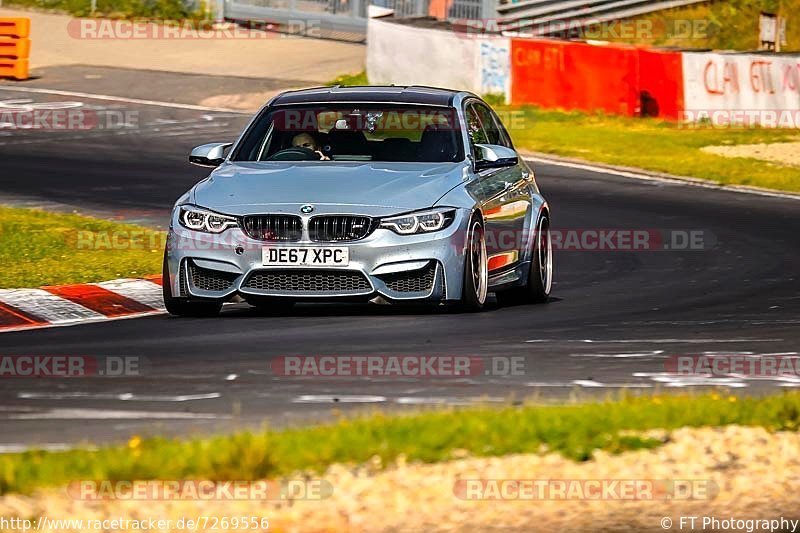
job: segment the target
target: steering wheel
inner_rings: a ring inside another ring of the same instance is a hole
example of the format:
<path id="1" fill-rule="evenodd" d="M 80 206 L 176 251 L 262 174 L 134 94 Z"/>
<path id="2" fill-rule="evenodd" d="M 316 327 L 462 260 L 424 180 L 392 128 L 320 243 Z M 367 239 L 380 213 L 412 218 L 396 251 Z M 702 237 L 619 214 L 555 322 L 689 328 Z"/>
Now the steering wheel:
<path id="1" fill-rule="evenodd" d="M 265 159 L 267 161 L 309 161 L 320 160 L 321 158 L 320 154 L 313 150 L 303 147 L 289 147 L 291 148 L 282 149 Z"/>

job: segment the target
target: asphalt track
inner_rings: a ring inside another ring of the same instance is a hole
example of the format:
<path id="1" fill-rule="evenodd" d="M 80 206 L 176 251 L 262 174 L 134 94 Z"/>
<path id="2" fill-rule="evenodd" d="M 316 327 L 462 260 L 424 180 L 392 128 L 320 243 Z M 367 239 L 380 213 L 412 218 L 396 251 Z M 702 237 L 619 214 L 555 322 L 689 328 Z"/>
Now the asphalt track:
<path id="1" fill-rule="evenodd" d="M 536 177 L 552 208 L 555 228 L 566 230 L 648 230 L 660 236 L 692 231 L 702 239 L 701 249 L 633 251 L 558 250 L 553 301 L 547 305 L 498 308 L 479 314 L 451 314 L 442 310 L 353 305 L 300 305 L 287 316 L 262 316 L 242 306 L 231 306 L 217 319 L 178 319 L 165 316 L 0 334 L 0 355 L 122 355 L 144 357 L 148 363 L 139 378 L 9 379 L 0 382 L 0 450 L 37 444 L 58 446 L 86 440 L 120 440 L 132 434 L 178 434 L 228 430 L 234 427 L 301 423 L 328 417 L 333 410 L 513 402 L 531 395 L 547 401 L 630 388 L 640 391 L 694 389 L 711 385 L 728 386 L 733 393 L 759 393 L 800 385 L 800 378 L 760 379 L 738 375 L 708 379 L 669 373 L 670 356 L 712 353 L 797 354 L 800 337 L 800 201 L 657 182 L 638 181 L 603 173 L 538 163 Z M 189 148 L 202 142 L 232 139 L 247 118 L 243 115 L 51 95 L 1 91 L 0 100 L 79 101 L 84 105 L 137 111 L 138 125 L 128 131 L 48 132 L 3 132 L 0 138 L 0 200 L 48 204 L 53 203 L 162 225 L 173 200 L 204 174 L 184 163 Z M 291 378 L 274 375 L 269 364 L 278 356 L 353 355 L 454 355 L 522 357 L 525 371 L 511 376 L 477 375 L 462 378 Z"/>

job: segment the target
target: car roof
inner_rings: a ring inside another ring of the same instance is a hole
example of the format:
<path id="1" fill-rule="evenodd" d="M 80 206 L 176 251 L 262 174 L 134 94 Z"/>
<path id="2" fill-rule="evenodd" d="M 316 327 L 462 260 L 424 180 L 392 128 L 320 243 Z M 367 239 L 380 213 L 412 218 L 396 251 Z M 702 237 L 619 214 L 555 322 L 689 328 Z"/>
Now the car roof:
<path id="1" fill-rule="evenodd" d="M 330 103 L 345 102 L 372 103 L 396 103 L 437 106 L 452 106 L 456 96 L 460 94 L 470 94 L 459 91 L 433 87 L 417 86 L 334 86 L 313 88 L 284 92 L 274 98 L 270 104 L 274 106 L 313 103 Z"/>

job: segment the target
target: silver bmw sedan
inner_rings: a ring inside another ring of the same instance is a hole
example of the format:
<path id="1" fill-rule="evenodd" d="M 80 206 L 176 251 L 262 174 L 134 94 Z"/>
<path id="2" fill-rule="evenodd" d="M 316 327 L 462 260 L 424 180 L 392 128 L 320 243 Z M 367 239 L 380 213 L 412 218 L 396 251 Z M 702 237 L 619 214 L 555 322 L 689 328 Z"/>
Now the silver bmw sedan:
<path id="1" fill-rule="evenodd" d="M 174 315 L 206 316 L 218 313 L 224 301 L 241 301 L 270 310 L 283 310 L 299 301 L 354 300 L 385 302 L 433 302 L 468 311 L 482 310 L 491 291 L 501 303 L 547 302 L 551 290 L 553 271 L 549 207 L 539 191 L 531 168 L 515 151 L 507 131 L 494 111 L 475 94 L 432 87 L 329 87 L 286 92 L 272 99 L 258 112 L 235 143 L 210 143 L 193 149 L 189 162 L 215 169 L 177 201 L 172 214 L 163 267 L 164 298 L 167 310 Z"/>

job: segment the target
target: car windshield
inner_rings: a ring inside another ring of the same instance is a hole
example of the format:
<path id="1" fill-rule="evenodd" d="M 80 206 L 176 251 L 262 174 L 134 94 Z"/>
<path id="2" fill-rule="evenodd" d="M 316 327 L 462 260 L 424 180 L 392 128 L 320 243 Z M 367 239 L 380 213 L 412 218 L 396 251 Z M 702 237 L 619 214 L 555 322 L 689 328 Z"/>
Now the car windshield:
<path id="1" fill-rule="evenodd" d="M 391 162 L 458 162 L 465 158 L 456 112 L 453 108 L 417 106 L 395 106 L 350 103 L 346 105 L 280 107 L 269 109 L 258 118 L 246 133 L 241 144 L 231 158 L 236 161 L 368 161 Z"/>

